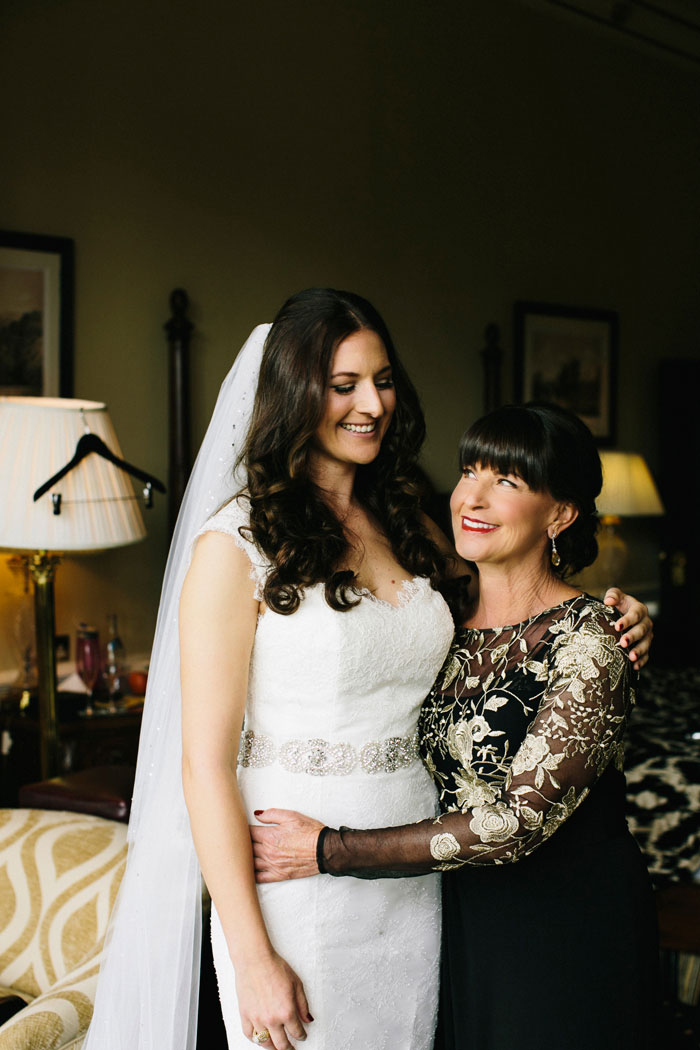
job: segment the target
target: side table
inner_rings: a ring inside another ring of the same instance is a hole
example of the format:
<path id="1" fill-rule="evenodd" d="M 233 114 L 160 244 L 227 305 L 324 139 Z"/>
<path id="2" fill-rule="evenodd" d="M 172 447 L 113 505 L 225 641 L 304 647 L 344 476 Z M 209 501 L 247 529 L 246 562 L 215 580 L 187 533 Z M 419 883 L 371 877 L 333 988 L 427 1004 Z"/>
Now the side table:
<path id="1" fill-rule="evenodd" d="M 66 718 L 59 718 L 58 727 L 59 775 L 70 774 L 98 766 L 135 766 L 137 754 L 142 712 L 98 713 L 90 717 L 80 717 L 72 714 Z M 39 722 L 31 711 L 23 713 L 6 704 L 0 716 L 0 729 L 3 743 L 0 767 L 0 805 L 10 807 L 17 806 L 19 786 L 41 780 Z"/>

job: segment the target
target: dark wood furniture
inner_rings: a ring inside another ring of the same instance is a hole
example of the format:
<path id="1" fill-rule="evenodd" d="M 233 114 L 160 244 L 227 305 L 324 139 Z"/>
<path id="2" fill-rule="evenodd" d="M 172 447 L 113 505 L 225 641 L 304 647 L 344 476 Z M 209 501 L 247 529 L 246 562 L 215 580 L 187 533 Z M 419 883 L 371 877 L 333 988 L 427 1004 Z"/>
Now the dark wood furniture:
<path id="1" fill-rule="evenodd" d="M 193 325 L 186 315 L 189 304 L 187 293 L 182 289 L 175 289 L 170 296 L 172 316 L 164 325 L 169 348 L 169 468 L 168 484 L 170 533 L 174 531 L 176 520 L 191 468 L 190 410 L 189 387 L 189 351 Z"/>
<path id="2" fill-rule="evenodd" d="M 83 717 L 68 711 L 62 718 L 60 711 L 57 726 L 59 768 L 63 776 L 100 766 L 135 766 L 142 713 L 124 713 Z M 18 804 L 20 786 L 42 780 L 39 748 L 40 728 L 38 719 L 30 708 L 28 713 L 19 712 L 16 704 L 5 702 L 0 718 L 4 744 L 0 772 L 0 804 L 11 807 Z"/>
<path id="3" fill-rule="evenodd" d="M 19 804 L 21 808 L 52 809 L 90 814 L 125 823 L 129 820 L 136 767 L 129 765 L 102 765 L 38 782 L 22 785 L 19 789 Z"/>
<path id="4" fill-rule="evenodd" d="M 659 925 L 659 946 L 663 949 L 700 955 L 700 883 L 673 883 L 657 891 L 656 896 Z"/>

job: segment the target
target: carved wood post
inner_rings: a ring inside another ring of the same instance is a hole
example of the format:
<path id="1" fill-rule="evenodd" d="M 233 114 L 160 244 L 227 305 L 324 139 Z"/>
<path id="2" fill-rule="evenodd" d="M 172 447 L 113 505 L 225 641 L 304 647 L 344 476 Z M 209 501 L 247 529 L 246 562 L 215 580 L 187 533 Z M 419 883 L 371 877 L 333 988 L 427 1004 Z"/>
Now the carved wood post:
<path id="1" fill-rule="evenodd" d="M 501 393 L 501 365 L 503 353 L 499 345 L 500 339 L 500 328 L 494 323 L 489 323 L 485 329 L 484 334 L 486 345 L 481 353 L 484 371 L 484 411 L 488 412 L 502 404 Z"/>
<path id="2" fill-rule="evenodd" d="M 189 362 L 189 349 L 193 323 L 186 317 L 189 301 L 184 289 L 175 289 L 170 296 L 172 316 L 164 325 L 169 347 L 169 528 L 173 531 L 191 468 L 190 445 Z"/>

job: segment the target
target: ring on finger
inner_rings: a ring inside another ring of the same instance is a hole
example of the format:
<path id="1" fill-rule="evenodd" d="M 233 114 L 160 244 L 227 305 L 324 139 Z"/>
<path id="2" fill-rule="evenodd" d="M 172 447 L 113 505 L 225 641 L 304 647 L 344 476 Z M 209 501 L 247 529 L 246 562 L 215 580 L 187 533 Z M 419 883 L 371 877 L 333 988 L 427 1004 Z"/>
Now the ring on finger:
<path id="1" fill-rule="evenodd" d="M 260 1045 L 265 1043 L 270 1040 L 270 1034 L 266 1027 L 260 1031 L 254 1030 L 251 1038 L 253 1043 Z"/>

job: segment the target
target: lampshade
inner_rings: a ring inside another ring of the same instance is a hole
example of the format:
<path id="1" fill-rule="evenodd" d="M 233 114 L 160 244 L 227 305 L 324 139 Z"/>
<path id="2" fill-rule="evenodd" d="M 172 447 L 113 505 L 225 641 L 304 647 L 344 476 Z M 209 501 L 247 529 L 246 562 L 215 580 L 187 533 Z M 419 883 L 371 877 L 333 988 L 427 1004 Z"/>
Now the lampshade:
<path id="1" fill-rule="evenodd" d="M 644 459 L 640 454 L 620 451 L 601 451 L 603 474 L 603 486 L 601 494 L 596 502 L 598 512 L 601 516 L 614 516 L 619 517 L 660 515 L 664 513 L 664 508 L 650 472 Z"/>
<path id="2" fill-rule="evenodd" d="M 0 397 L 0 547 L 30 551 L 39 550 L 62 552 L 101 550 L 133 543 L 145 537 L 146 530 L 129 476 L 102 456 L 91 453 L 34 503 L 33 493 L 72 459 L 81 436 L 88 431 L 102 439 L 112 453 L 121 459 L 122 454 L 105 404 L 74 399 L 35 397 Z M 52 493 L 61 494 L 61 514 L 54 514 Z"/>

